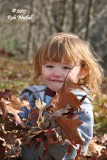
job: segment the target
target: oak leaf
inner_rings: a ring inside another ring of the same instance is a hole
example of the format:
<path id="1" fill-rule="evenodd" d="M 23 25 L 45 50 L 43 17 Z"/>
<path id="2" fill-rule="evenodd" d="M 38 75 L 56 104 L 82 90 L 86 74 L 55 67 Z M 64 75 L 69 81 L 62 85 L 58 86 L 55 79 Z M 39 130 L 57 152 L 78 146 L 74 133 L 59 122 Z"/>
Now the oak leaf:
<path id="1" fill-rule="evenodd" d="M 7 100 L 3 98 L 1 98 L 0 104 L 0 108 L 1 112 L 0 112 L 2 115 L 3 119 L 5 119 L 7 115 L 8 114 L 9 114 L 13 115 L 17 126 L 19 124 L 23 127 L 25 127 L 25 125 L 23 121 L 21 121 L 20 116 L 19 118 L 18 113 L 22 112 L 24 111 L 20 111 L 21 108 L 25 106 L 29 109 L 30 109 L 30 105 L 28 101 L 26 100 L 21 100 L 17 97 L 13 95 L 11 96 L 11 100 Z"/>
<path id="2" fill-rule="evenodd" d="M 87 96 L 84 96 L 80 101 L 77 97 L 77 96 L 72 93 L 72 90 L 75 89 L 79 89 L 83 90 L 83 88 L 76 84 L 71 81 L 67 80 L 66 79 L 65 83 L 60 90 L 58 90 L 54 98 L 52 99 L 51 104 L 52 106 L 53 104 L 53 109 L 52 107 L 53 112 L 56 112 L 58 110 L 63 109 L 68 105 L 72 106 L 69 108 L 70 113 L 71 112 L 78 110 L 78 109 L 81 110 L 80 106 L 82 102 L 85 98 Z"/>
<path id="3" fill-rule="evenodd" d="M 30 123 L 32 126 L 37 126 L 37 122 L 39 115 L 39 109 L 38 111 L 37 107 L 33 107 L 35 108 L 31 108 L 29 115 L 28 113 L 28 118 L 27 119 Z"/>
<path id="4" fill-rule="evenodd" d="M 70 119 L 72 118 L 68 119 L 67 116 L 60 116 L 62 117 L 58 117 L 56 121 L 60 126 L 62 128 L 63 132 L 63 138 L 64 140 L 67 139 L 70 141 L 73 146 L 77 147 L 77 144 L 84 145 L 83 142 L 83 141 L 79 134 L 78 133 L 77 128 L 83 123 L 78 119 Z"/>
<path id="5" fill-rule="evenodd" d="M 42 100 L 39 99 L 37 100 L 36 100 L 35 104 L 38 108 L 39 110 L 39 114 L 37 122 L 39 128 L 43 129 L 44 118 L 45 118 L 43 114 L 45 113 L 43 113 L 46 106 L 46 103 L 40 101 Z"/>
<path id="6" fill-rule="evenodd" d="M 88 150 L 86 154 L 88 156 L 96 156 L 94 155 L 99 156 L 101 156 L 101 151 L 104 149 L 106 149 L 106 147 L 102 145 L 100 145 L 94 142 L 94 140 L 91 140 L 89 144 L 89 146 Z"/>

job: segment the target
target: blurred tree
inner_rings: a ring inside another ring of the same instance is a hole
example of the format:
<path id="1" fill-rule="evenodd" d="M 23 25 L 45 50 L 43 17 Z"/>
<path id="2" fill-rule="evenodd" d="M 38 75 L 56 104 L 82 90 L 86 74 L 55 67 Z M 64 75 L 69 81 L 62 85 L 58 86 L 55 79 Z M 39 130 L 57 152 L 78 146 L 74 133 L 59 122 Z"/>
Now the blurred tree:
<path id="1" fill-rule="evenodd" d="M 86 27 L 85 40 L 87 40 L 89 35 L 90 25 L 91 27 L 91 21 L 93 18 L 93 11 L 95 0 L 89 0 L 88 8 L 87 17 Z"/>
<path id="2" fill-rule="evenodd" d="M 33 28 L 33 24 L 31 20 L 29 23 L 28 37 L 27 41 L 26 54 L 27 59 L 31 59 L 32 57 L 32 56 L 33 48 L 32 50 L 33 44 L 33 35 L 36 34 L 31 32 L 34 32 Z M 28 14 L 33 15 L 33 0 L 31 0 L 29 4 L 30 6 L 30 13 Z"/>

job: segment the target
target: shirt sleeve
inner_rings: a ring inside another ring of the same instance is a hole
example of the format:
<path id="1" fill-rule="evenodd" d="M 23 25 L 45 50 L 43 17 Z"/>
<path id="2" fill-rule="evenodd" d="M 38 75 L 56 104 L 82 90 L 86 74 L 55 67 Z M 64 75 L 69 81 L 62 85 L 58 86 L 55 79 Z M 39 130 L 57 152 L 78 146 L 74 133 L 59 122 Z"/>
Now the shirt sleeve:
<path id="1" fill-rule="evenodd" d="M 79 116 L 78 118 L 84 123 L 77 128 L 79 129 L 77 129 L 80 135 L 84 140 L 83 143 L 84 141 L 84 145 L 82 145 L 82 154 L 85 155 L 88 149 L 89 142 L 90 142 L 93 136 L 93 128 L 94 122 L 93 109 L 92 104 L 89 98 L 86 98 L 83 102 L 81 106 L 81 111 L 77 112 L 74 113 Z M 71 154 L 68 154 L 66 153 L 62 160 L 74 160 L 77 153 L 76 149 L 74 147 Z M 81 99 L 82 97 L 83 96 L 78 96 L 78 99 Z M 79 148 L 79 145 L 78 146 Z"/>
<path id="2" fill-rule="evenodd" d="M 82 152 L 85 154 L 88 148 L 88 145 L 91 140 L 93 136 L 93 128 L 94 122 L 93 109 L 91 101 L 87 98 L 83 101 L 83 105 L 82 103 L 81 108 L 82 110 L 75 114 L 79 115 L 79 119 L 84 123 L 78 127 L 78 131 L 84 140 L 84 145 L 82 147 Z"/>

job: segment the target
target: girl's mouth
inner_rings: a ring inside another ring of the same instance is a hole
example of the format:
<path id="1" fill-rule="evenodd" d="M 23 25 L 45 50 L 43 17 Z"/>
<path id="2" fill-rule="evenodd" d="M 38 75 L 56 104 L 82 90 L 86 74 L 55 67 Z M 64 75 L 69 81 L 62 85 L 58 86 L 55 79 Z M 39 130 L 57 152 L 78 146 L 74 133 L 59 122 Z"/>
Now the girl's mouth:
<path id="1" fill-rule="evenodd" d="M 60 83 L 64 82 L 61 80 L 55 79 L 50 81 L 57 82 L 62 82 Z"/>

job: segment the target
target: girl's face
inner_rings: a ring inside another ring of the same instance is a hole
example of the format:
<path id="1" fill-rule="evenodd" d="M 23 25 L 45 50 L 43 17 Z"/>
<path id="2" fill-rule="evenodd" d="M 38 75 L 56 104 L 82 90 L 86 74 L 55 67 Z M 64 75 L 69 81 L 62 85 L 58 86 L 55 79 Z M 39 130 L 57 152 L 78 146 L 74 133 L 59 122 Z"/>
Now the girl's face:
<path id="1" fill-rule="evenodd" d="M 57 91 L 61 88 L 66 78 L 70 79 L 71 80 L 76 83 L 78 82 L 78 81 L 81 77 L 81 66 L 79 64 L 75 66 L 74 63 L 66 63 L 65 64 L 64 59 L 62 59 L 61 62 L 46 61 L 45 64 L 42 65 L 41 72 L 43 81 L 46 86 L 52 90 L 56 92 Z"/>

